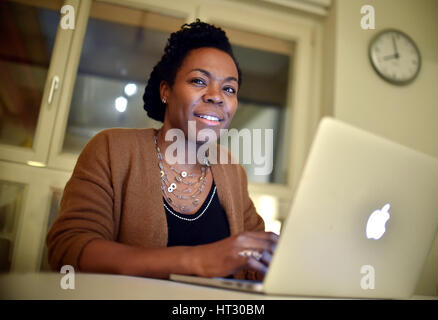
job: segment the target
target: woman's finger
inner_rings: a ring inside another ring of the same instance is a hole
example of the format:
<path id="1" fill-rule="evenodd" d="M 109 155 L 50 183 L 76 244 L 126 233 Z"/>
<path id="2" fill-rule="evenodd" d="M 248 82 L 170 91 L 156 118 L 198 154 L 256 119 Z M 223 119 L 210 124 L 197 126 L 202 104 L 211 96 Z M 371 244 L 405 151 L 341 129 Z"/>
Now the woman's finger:
<path id="1" fill-rule="evenodd" d="M 248 267 L 251 269 L 261 273 L 261 274 L 265 275 L 268 269 L 267 266 L 266 266 L 261 262 L 252 257 L 251 256 L 248 260 Z"/>
<path id="2" fill-rule="evenodd" d="M 268 267 L 270 264 L 272 260 L 272 256 L 270 252 L 267 251 L 263 251 L 261 257 L 259 261 L 264 264 L 264 265 Z"/>
<path id="3" fill-rule="evenodd" d="M 271 241 L 277 243 L 279 239 L 279 235 L 276 234 L 272 232 L 261 232 L 247 231 L 249 232 L 245 232 L 244 234 L 252 238 L 263 239 L 269 241 Z"/>
<path id="4" fill-rule="evenodd" d="M 238 242 L 236 247 L 237 247 L 239 251 L 243 250 L 252 249 L 261 252 L 265 250 L 269 251 L 269 252 L 273 253 L 277 245 L 276 243 L 263 239 L 253 238 L 241 235 L 238 239 L 237 242 Z"/>

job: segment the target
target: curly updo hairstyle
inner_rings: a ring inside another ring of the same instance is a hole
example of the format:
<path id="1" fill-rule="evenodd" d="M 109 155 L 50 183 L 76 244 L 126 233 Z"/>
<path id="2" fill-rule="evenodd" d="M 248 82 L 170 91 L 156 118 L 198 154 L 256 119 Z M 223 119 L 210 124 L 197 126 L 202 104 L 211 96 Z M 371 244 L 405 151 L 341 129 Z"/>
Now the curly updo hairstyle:
<path id="1" fill-rule="evenodd" d="M 191 50 L 203 47 L 212 47 L 223 51 L 229 54 L 235 63 L 238 73 L 238 84 L 240 88 L 242 78 L 240 68 L 233 54 L 231 45 L 224 31 L 220 28 L 210 24 L 202 22 L 198 18 L 195 22 L 182 25 L 180 30 L 171 34 L 168 40 L 160 61 L 156 64 L 151 73 L 143 96 L 144 108 L 150 118 L 159 121 L 164 122 L 164 118 L 166 105 L 161 101 L 160 92 L 160 84 L 163 80 L 172 88 L 176 74 L 185 57 Z"/>

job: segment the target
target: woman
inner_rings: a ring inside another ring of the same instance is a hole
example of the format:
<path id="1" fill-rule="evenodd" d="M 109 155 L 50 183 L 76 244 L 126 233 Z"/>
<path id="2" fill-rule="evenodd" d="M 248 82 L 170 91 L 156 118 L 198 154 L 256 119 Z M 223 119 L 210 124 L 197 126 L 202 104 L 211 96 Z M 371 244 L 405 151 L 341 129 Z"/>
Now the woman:
<path id="1" fill-rule="evenodd" d="M 144 95 L 145 109 L 150 117 L 163 122 L 162 129 L 107 129 L 92 138 L 79 157 L 71 178 L 66 185 L 61 203 L 60 214 L 47 235 L 49 262 L 53 270 L 58 270 L 64 265 L 72 265 L 76 271 L 123 274 L 167 279 L 171 273 L 204 276 L 233 276 L 237 278 L 263 279 L 278 239 L 276 234 L 264 232 L 264 224 L 248 195 L 246 173 L 239 164 L 210 164 L 202 157 L 195 162 L 187 161 L 190 150 L 199 150 L 201 144 L 189 129 L 190 122 L 196 126 L 195 136 L 203 129 L 212 129 L 219 137 L 219 130 L 228 127 L 237 109 L 237 94 L 241 81 L 241 73 L 226 35 L 221 29 L 197 20 L 171 35 L 162 58 L 152 71 Z M 172 142 L 164 139 L 169 130 L 181 130 L 184 134 L 185 161 L 173 165 L 166 161 L 166 151 Z"/>

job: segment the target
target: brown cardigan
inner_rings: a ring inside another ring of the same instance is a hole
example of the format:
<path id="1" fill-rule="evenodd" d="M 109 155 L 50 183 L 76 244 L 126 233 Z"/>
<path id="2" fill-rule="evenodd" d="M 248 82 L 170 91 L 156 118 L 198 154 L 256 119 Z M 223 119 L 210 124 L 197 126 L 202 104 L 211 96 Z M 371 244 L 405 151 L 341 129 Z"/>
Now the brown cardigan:
<path id="1" fill-rule="evenodd" d="M 61 202 L 59 215 L 47 234 L 48 257 L 51 268 L 55 271 L 68 264 L 79 270 L 79 260 L 83 249 L 92 239 L 104 239 L 140 247 L 167 247 L 168 231 L 161 190 L 160 175 L 153 137 L 154 129 L 109 129 L 101 132 L 91 139 L 79 156 L 71 178 L 66 184 Z M 246 231 L 264 231 L 263 219 L 258 215 L 248 194 L 246 173 L 242 166 L 234 164 L 212 164 L 211 168 L 220 201 L 226 212 L 230 228 L 230 234 L 234 235 Z M 254 273 L 243 271 L 234 277 L 254 279 Z"/>

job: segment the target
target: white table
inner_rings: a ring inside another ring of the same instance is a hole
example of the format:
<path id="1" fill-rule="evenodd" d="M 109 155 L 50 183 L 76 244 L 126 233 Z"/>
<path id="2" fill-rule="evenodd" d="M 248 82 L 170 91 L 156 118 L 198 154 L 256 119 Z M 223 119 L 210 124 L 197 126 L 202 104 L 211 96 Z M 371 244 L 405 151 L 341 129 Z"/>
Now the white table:
<path id="1" fill-rule="evenodd" d="M 114 275 L 75 273 L 75 289 L 61 289 L 61 279 L 65 274 L 53 273 L 10 273 L 8 274 L 0 274 L 0 299 L 23 299 L 40 300 L 79 299 L 90 300 L 97 299 L 110 300 L 114 299 L 145 300 L 248 300 L 255 299 L 259 300 L 274 299 L 309 299 L 309 297 L 291 297 L 257 294 L 188 284 L 165 280 L 138 277 Z M 437 297 L 414 296 L 413 299 L 438 299 Z"/>

